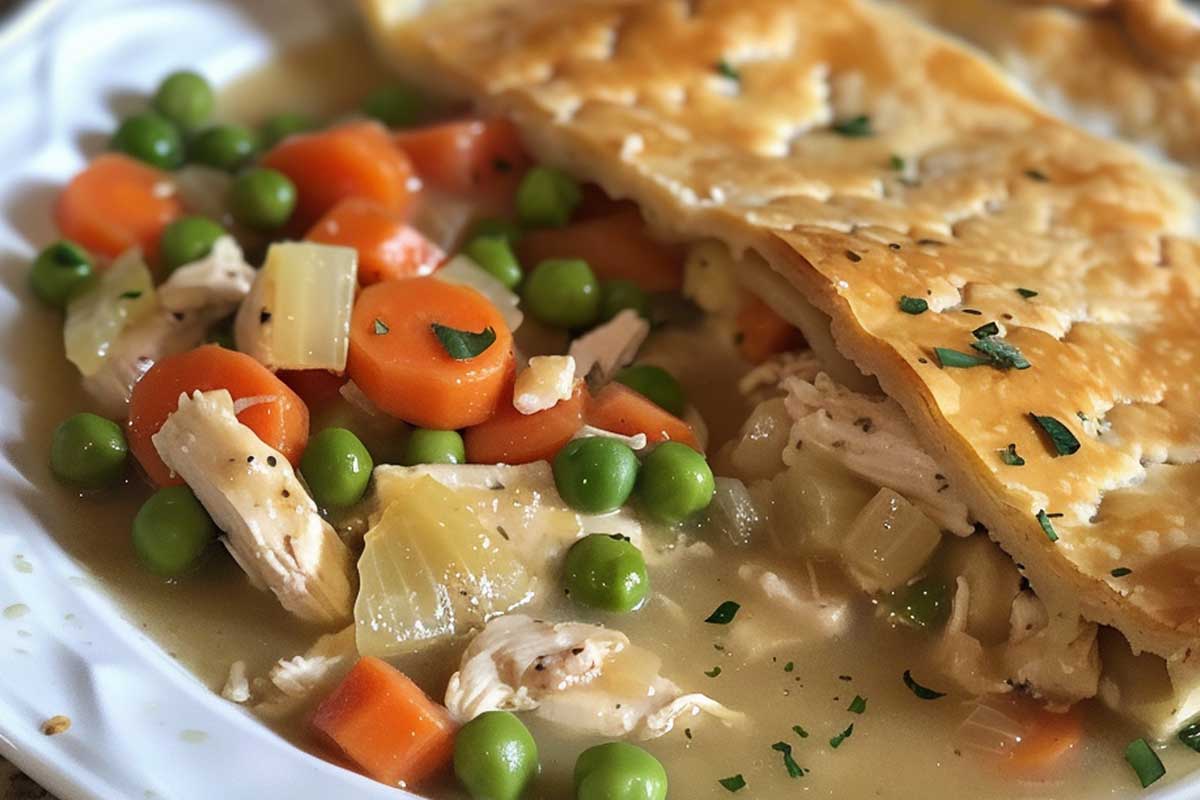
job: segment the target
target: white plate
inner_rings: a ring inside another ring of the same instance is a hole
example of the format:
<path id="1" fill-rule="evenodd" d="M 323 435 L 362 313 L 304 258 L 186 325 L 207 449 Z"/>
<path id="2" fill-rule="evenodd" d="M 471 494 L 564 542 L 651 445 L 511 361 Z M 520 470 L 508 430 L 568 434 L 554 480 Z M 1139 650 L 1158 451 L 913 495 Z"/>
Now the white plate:
<path id="1" fill-rule="evenodd" d="M 39 390 L 29 379 L 31 359 L 52 357 L 59 344 L 36 341 L 50 328 L 26 288 L 27 262 L 38 246 L 54 238 L 50 208 L 55 189 L 102 146 L 124 98 L 147 94 L 162 75 L 177 67 L 194 67 L 219 83 L 264 62 L 282 46 L 319 35 L 349 8 L 323 0 L 246 0 L 228 3 L 175 0 L 84 0 L 43 3 L 28 7 L 0 33 L 0 97 L 5 111 L 0 133 L 0 257 L 4 286 L 0 293 L 0 596 L 0 609 L 23 603 L 30 611 L 19 620 L 0 619 L 0 753 L 65 800 L 81 798 L 292 798 L 412 798 L 307 755 L 209 691 L 123 618 L 101 589 L 79 579 L 82 571 L 45 532 L 55 514 L 26 475 L 44 473 L 44 463 L 32 469 L 30 460 L 44 457 L 46 442 L 27 442 L 22 427 Z M 59 713 L 71 717 L 69 732 L 51 738 L 38 732 L 42 721 Z"/>
<path id="2" fill-rule="evenodd" d="M 55 189 L 99 149 L 115 124 L 114 106 L 127 111 L 134 94 L 145 96 L 160 76 L 177 67 L 195 67 L 219 84 L 266 61 L 283 46 L 319 36 L 349 10 L 333 0 L 243 0 L 239 3 L 195 0 L 41 0 L 0 30 L 0 95 L 5 113 L 0 133 L 0 473 L 0 609 L 23 603 L 30 611 L 18 620 L 0 619 L 0 753 L 65 800 L 88 798 L 226 798 L 312 800 L 340 797 L 401 799 L 412 795 L 385 787 L 305 754 L 205 688 L 127 621 L 97 586 L 80 579 L 81 570 L 45 532 L 57 515 L 29 478 L 31 459 L 44 457 L 45 441 L 27 442 L 24 422 L 43 387 L 29 380 L 29 364 L 40 358 L 61 358 L 58 341 L 38 342 L 38 335 L 48 329 L 26 287 L 27 263 L 39 245 L 52 240 L 51 204 Z M 1158 793 L 1131 792 L 1148 800 L 1182 800 L 1200 795 L 1199 775 Z M 68 733 L 48 738 L 38 731 L 42 721 L 59 713 L 71 717 Z"/>

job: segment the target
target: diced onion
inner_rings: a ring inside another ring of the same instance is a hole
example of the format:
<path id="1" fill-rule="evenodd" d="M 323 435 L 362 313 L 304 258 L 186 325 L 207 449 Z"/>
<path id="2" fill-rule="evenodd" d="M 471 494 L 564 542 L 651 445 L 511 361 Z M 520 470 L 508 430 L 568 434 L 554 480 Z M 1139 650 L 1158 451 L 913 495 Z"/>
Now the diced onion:
<path id="1" fill-rule="evenodd" d="M 865 591 L 893 590 L 903 585 L 921 570 L 941 540 L 941 533 L 937 525 L 904 498 L 890 489 L 882 488 L 859 514 L 841 542 L 841 554 L 851 574 Z"/>
<path id="2" fill-rule="evenodd" d="M 792 555 L 829 555 L 835 552 L 839 542 L 874 494 L 875 489 L 816 447 L 807 445 L 794 453 L 793 464 L 770 481 L 771 493 L 771 533 L 777 548 Z"/>
<path id="3" fill-rule="evenodd" d="M 741 428 L 740 435 L 729 452 L 729 460 L 737 475 L 747 481 L 774 476 L 784 468 L 782 453 L 788 443 L 792 421 L 782 397 L 774 397 L 757 405 Z"/>
<path id="4" fill-rule="evenodd" d="M 114 343 L 126 328 L 153 313 L 158 306 L 151 274 L 138 249 L 131 249 L 122 254 L 101 277 L 95 285 L 69 303 L 64 326 L 64 342 L 67 359 L 77 366 L 84 376 L 94 375 L 100 370 Z"/>
<path id="5" fill-rule="evenodd" d="M 344 370 L 348 350 L 351 313 L 357 284 L 357 252 L 350 248 L 303 242 L 286 242 L 272 245 L 252 291 L 240 308 L 235 324 L 235 333 L 238 349 L 252 356 L 271 369 L 320 369 L 338 372 Z"/>
<path id="6" fill-rule="evenodd" d="M 719 531 L 734 545 L 741 546 L 750 544 L 765 522 L 765 516 L 759 510 L 748 489 L 742 481 L 726 477 L 716 477 L 715 482 L 715 490 L 713 498 L 705 513 L 705 527 Z"/>
<path id="7" fill-rule="evenodd" d="M 523 315 L 519 308 L 519 297 L 466 255 L 456 255 L 435 272 L 433 276 L 447 282 L 470 287 L 479 292 L 499 310 L 510 330 L 515 331 L 519 328 L 523 320 Z"/>
<path id="8" fill-rule="evenodd" d="M 445 253 L 455 252 L 462 243 L 475 211 L 475 206 L 468 201 L 450 195 L 442 194 L 428 188 L 420 193 L 420 199 L 412 219 L 413 226 Z"/>
<path id="9" fill-rule="evenodd" d="M 1021 741 L 1025 733 L 1025 727 L 1022 722 L 989 702 L 981 702 L 976 705 L 955 732 L 954 742 L 963 749 L 971 750 L 993 756 L 1007 756 Z"/>

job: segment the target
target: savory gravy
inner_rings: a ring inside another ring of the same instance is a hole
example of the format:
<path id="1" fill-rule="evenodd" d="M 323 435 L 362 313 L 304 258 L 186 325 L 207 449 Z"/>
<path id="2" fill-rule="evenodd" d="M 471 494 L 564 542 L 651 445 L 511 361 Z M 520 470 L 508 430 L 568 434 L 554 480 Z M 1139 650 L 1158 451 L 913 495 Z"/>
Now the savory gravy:
<path id="1" fill-rule="evenodd" d="M 1031 777 L 1004 773 L 978 755 L 955 748 L 954 733 L 973 703 L 954 694 L 935 700 L 919 700 L 901 681 L 905 670 L 925 675 L 931 635 L 887 626 L 878 607 L 860 593 L 849 633 L 839 638 L 798 640 L 788 615 L 737 575 L 738 564 L 752 560 L 786 576 L 794 567 L 762 544 L 741 547 L 699 531 L 716 554 L 676 553 L 666 564 L 651 564 L 652 599 L 638 612 L 622 616 L 596 615 L 553 599 L 528 613 L 554 620 L 598 621 L 617 627 L 663 659 L 663 673 L 689 691 L 701 691 L 748 716 L 743 726 L 728 728 L 712 718 L 682 718 L 667 736 L 641 744 L 662 760 L 670 776 L 672 798 L 726 797 L 718 779 L 741 774 L 746 782 L 739 798 L 776 798 L 801 793 L 828 798 L 971 798 L 1132 796 L 1140 790 L 1121 753 L 1129 740 L 1140 735 L 1092 701 L 1087 703 L 1086 739 L 1051 774 Z M 234 660 L 244 660 L 252 677 L 264 675 L 273 660 L 302 653 L 317 636 L 282 610 L 273 596 L 253 590 L 232 560 L 217 547 L 203 571 L 177 582 L 164 583 L 138 567 L 129 538 L 130 521 L 147 490 L 136 483 L 108 495 L 78 499 L 53 481 L 40 462 L 57 421 L 86 405 L 72 367 L 63 358 L 53 316 L 30 310 L 29 330 L 36 330 L 40 355 L 25 362 L 25 384 L 33 388 L 25 449 L 35 482 L 52 502 L 39 503 L 62 546 L 115 597 L 131 620 L 217 692 Z M 225 89 L 221 116 L 253 124 L 277 110 L 306 110 L 319 117 L 347 108 L 385 75 L 360 38 L 342 36 L 280 56 L 276 62 Z M 713 436 L 710 451 L 735 432 L 748 411 L 736 393 L 736 362 L 728 347 L 675 331 L 649 348 L 672 357 L 678 375 L 706 418 Z M 594 741 L 525 715 L 540 748 L 543 773 L 532 796 L 549 800 L 569 797 L 575 756 Z M 439 645 L 396 662 L 438 700 L 464 644 Z M 1172 779 L 1184 775 L 1196 754 L 1174 744 L 1160 753 Z M 743 607 L 730 626 L 706 625 L 703 620 L 724 600 L 737 600 Z M 312 748 L 299 716 L 267 722 L 302 747 Z M 775 742 L 786 742 L 806 774 L 790 779 Z M 450 779 L 427 791 L 441 797 L 463 797 Z M 867 700 L 863 714 L 848 710 L 856 695 Z M 853 731 L 835 748 L 830 742 L 853 723 Z M 792 726 L 801 726 L 809 735 L 801 739 Z"/>

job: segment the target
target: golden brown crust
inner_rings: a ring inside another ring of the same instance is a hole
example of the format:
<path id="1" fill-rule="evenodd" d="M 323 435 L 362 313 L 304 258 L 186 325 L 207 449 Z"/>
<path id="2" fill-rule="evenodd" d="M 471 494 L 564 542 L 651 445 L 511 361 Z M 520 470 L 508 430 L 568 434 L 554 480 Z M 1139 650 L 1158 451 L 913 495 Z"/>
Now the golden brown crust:
<path id="1" fill-rule="evenodd" d="M 431 77 L 515 118 L 537 154 L 639 202 L 652 222 L 680 237 L 718 236 L 735 248 L 752 248 L 830 317 L 838 347 L 898 400 L 999 542 L 1023 565 L 1038 591 L 1076 594 L 1088 617 L 1120 627 L 1136 646 L 1166 655 L 1182 654 L 1200 637 L 1200 481 L 1195 463 L 1200 455 L 1200 245 L 1186 237 L 1194 207 L 1180 180 L 1121 146 L 1096 139 L 1052 118 L 1026 99 L 986 62 L 892 10 L 854 0 L 596 0 L 571 4 L 494 0 L 461 11 L 453 4 L 382 34 L 386 45 L 413 78 Z M 933 347 L 971 351 L 972 329 L 996 320 L 1034 366 L 1025 370 L 940 368 Z M 1083 442 L 1076 454 L 1056 457 L 1027 415 L 1032 412 L 1057 418 Z M 867 114 L 875 135 L 848 139 L 830 126 Z M 901 294 L 926 298 L 932 310 L 916 316 L 898 311 Z M 1041 509 L 1052 513 L 1059 540 L 1051 543 L 1034 516 Z M 1009 467 L 997 453 L 1012 442 L 1027 464 Z M 723 60 L 740 76 L 734 80 L 715 68 Z"/>

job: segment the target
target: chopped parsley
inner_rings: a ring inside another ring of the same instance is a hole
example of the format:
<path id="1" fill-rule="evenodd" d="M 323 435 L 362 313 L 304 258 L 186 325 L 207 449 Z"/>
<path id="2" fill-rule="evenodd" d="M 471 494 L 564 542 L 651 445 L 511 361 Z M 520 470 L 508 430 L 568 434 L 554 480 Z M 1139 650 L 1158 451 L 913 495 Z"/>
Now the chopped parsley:
<path id="1" fill-rule="evenodd" d="M 717 780 L 719 784 L 728 791 L 732 793 L 738 792 L 746 786 L 746 782 L 742 774 L 740 773 L 735 775 Z"/>
<path id="2" fill-rule="evenodd" d="M 853 138 L 860 138 L 874 135 L 871 123 L 870 117 L 866 115 L 859 115 L 834 124 L 832 127 L 833 131 L 843 136 Z"/>
<path id="3" fill-rule="evenodd" d="M 1020 296 L 1026 299 L 1038 296 L 1039 292 L 1026 288 L 1019 287 L 1015 290 Z"/>
<path id="4" fill-rule="evenodd" d="M 720 666 L 714 666 L 712 669 L 704 672 L 705 675 L 711 678 L 717 677 L 721 674 L 722 670 Z"/>
<path id="5" fill-rule="evenodd" d="M 976 339 L 984 339 L 990 337 L 998 336 L 1000 332 L 996 322 L 992 321 L 973 330 L 972 333 Z"/>
<path id="6" fill-rule="evenodd" d="M 1019 370 L 1028 369 L 1031 365 L 1016 346 L 1003 339 L 991 335 L 987 335 L 972 343 L 973 348 L 990 357 L 991 364 L 999 369 L 1015 368 Z M 978 331 L 983 329 L 977 329 L 976 333 L 978 337 Z"/>
<path id="7" fill-rule="evenodd" d="M 896 154 L 892 154 L 889 161 L 891 169 L 898 171 L 904 171 L 906 167 L 906 162 L 904 158 Z"/>
<path id="8" fill-rule="evenodd" d="M 793 731 L 799 738 L 807 738 L 809 735 L 807 731 L 803 727 L 799 725 L 795 725 L 791 727 Z"/>
<path id="9" fill-rule="evenodd" d="M 990 364 L 991 359 L 947 348 L 935 347 L 934 352 L 939 364 L 944 368 L 968 368 Z"/>
<path id="10" fill-rule="evenodd" d="M 1079 441 L 1075 436 L 1062 422 L 1051 416 L 1044 416 L 1030 412 L 1029 416 L 1032 420 L 1048 437 L 1054 449 L 1057 456 L 1071 455 L 1078 451 L 1081 445 Z"/>
<path id="11" fill-rule="evenodd" d="M 120 299 L 132 300 L 136 300 L 142 296 L 143 292 L 139 290 L 132 290 L 130 291 L 126 291 L 119 295 Z"/>
<path id="12" fill-rule="evenodd" d="M 849 712 L 857 714 L 862 714 L 866 711 L 867 701 L 860 695 L 856 695 L 849 705 L 848 710 Z"/>
<path id="13" fill-rule="evenodd" d="M 783 668 L 784 671 L 789 673 L 793 671 L 795 667 L 794 662 L 788 661 Z"/>
<path id="14" fill-rule="evenodd" d="M 715 65 L 716 72 L 721 76 L 733 81 L 740 81 L 741 78 L 740 73 L 729 61 L 722 59 Z"/>
<path id="15" fill-rule="evenodd" d="M 447 353 L 455 360 L 468 360 L 477 356 L 484 352 L 495 342 L 496 336 L 494 329 L 489 326 L 477 333 L 455 329 L 438 323 L 432 323 L 431 328 Z"/>
<path id="16" fill-rule="evenodd" d="M 1036 515 L 1037 520 L 1048 539 L 1052 542 L 1058 541 L 1059 537 L 1051 521 L 1051 516 L 1044 509 L 1038 511 Z"/>
<path id="17" fill-rule="evenodd" d="M 1193 722 L 1180 730 L 1177 735 L 1178 740 L 1194 751 L 1200 752 L 1200 722 Z"/>
<path id="18" fill-rule="evenodd" d="M 376 318 L 373 323 L 373 330 L 375 335 L 385 335 L 389 333 L 390 329 L 382 320 Z"/>
<path id="19" fill-rule="evenodd" d="M 1003 462 L 1010 466 L 1023 466 L 1026 462 L 1024 458 L 1017 453 L 1016 447 L 1015 443 L 1010 443 L 1006 448 L 998 451 Z"/>
<path id="20" fill-rule="evenodd" d="M 902 295 L 898 304 L 900 310 L 905 313 L 913 315 L 918 315 L 928 310 L 929 306 L 925 299 Z"/>
<path id="21" fill-rule="evenodd" d="M 796 762 L 792 754 L 792 746 L 784 741 L 779 741 L 771 745 L 772 749 L 782 754 L 784 765 L 788 773 L 789 777 L 794 778 L 802 777 L 808 771 Z"/>
<path id="22" fill-rule="evenodd" d="M 919 698 L 923 700 L 934 700 L 945 696 L 945 693 L 939 692 L 925 687 L 918 683 L 913 678 L 910 670 L 905 670 L 903 674 L 903 680 L 906 686 Z"/>
<path id="23" fill-rule="evenodd" d="M 1115 578 L 1119 578 L 1124 577 L 1132 573 L 1133 570 L 1127 567 L 1118 567 L 1111 570 L 1110 575 Z M 1200 735 L 1200 725 L 1197 729 L 1197 734 Z M 1197 748 L 1193 748 L 1200 750 L 1200 746 Z M 1199 741 L 1197 745 L 1200 745 Z"/>
<path id="24" fill-rule="evenodd" d="M 1027 169 L 1024 174 L 1032 180 L 1040 182 L 1047 182 L 1049 179 L 1044 173 L 1036 169 Z"/>
<path id="25" fill-rule="evenodd" d="M 733 620 L 740 608 L 740 604 L 732 600 L 728 600 L 721 603 L 704 621 L 710 624 L 724 625 L 728 624 Z"/>
<path id="26" fill-rule="evenodd" d="M 829 742 L 831 748 L 836 749 L 848 738 L 852 735 L 854 727 L 853 722 L 843 731 L 830 739 Z"/>
<path id="27" fill-rule="evenodd" d="M 1124 757 L 1136 774 L 1143 788 L 1148 787 L 1164 776 L 1166 771 L 1159 757 L 1142 737 L 1129 743 L 1125 750 Z"/>

